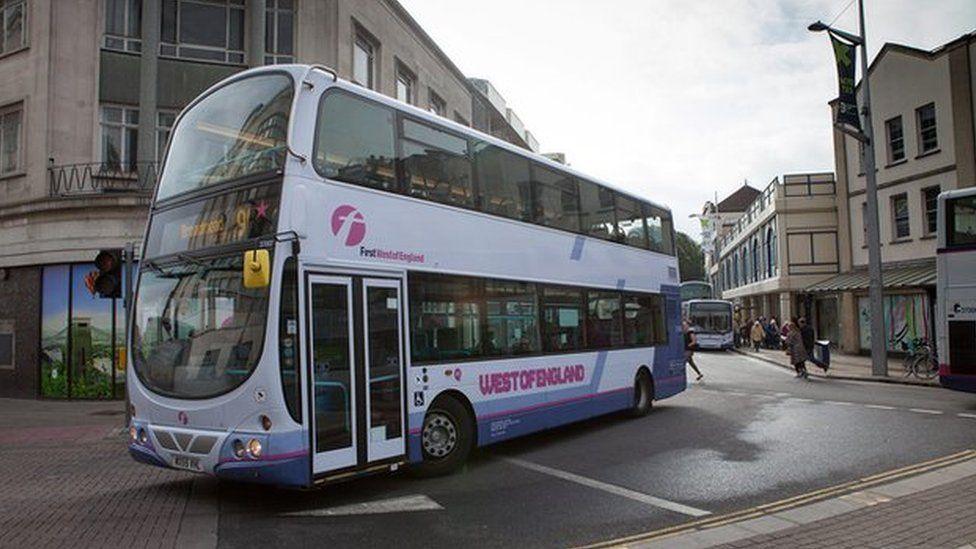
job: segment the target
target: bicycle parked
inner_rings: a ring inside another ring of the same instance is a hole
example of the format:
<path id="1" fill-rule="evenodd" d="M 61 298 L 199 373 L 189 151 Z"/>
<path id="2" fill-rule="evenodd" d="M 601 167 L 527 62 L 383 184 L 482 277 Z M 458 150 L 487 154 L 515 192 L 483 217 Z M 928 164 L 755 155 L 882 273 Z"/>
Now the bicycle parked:
<path id="1" fill-rule="evenodd" d="M 901 348 L 906 354 L 903 361 L 903 365 L 905 373 L 905 377 L 909 377 L 913 375 L 918 378 L 929 380 L 938 375 L 939 366 L 936 352 L 933 345 L 925 338 L 916 338 L 911 341 L 901 341 Z"/>

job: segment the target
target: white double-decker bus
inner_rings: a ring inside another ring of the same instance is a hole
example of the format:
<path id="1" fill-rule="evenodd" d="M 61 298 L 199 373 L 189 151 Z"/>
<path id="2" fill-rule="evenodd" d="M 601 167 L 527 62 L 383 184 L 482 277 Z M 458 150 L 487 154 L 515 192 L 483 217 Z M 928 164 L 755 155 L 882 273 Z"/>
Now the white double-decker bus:
<path id="1" fill-rule="evenodd" d="M 130 344 L 131 455 L 146 463 L 277 485 L 304 486 L 409 464 L 430 475 L 454 470 L 474 447 L 621 409 L 645 415 L 653 402 L 685 389 L 677 270 L 670 210 L 498 140 L 336 78 L 325 67 L 279 66 L 246 71 L 214 86 L 185 109 L 174 128 L 151 211 L 137 285 Z"/>
<path id="2" fill-rule="evenodd" d="M 937 210 L 938 234 L 936 304 L 936 348 L 938 352 L 940 382 L 944 387 L 976 393 L 976 189 L 966 188 L 944 192 L 939 195 Z"/>

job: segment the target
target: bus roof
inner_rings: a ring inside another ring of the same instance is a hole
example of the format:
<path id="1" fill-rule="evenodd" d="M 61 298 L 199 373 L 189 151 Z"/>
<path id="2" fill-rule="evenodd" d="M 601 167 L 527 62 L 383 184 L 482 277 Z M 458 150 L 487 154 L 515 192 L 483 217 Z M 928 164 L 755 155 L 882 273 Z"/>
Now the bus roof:
<path id="1" fill-rule="evenodd" d="M 481 140 L 537 162 L 555 170 L 562 171 L 574 176 L 600 185 L 614 191 L 671 213 L 670 207 L 661 204 L 649 198 L 635 194 L 603 180 L 586 174 L 567 165 L 556 162 L 546 157 L 497 138 L 470 127 L 465 126 L 447 118 L 436 115 L 412 105 L 400 101 L 341 78 L 337 78 L 329 87 L 337 87 L 355 94 L 366 97 L 431 123 L 447 127 L 452 130 Z M 251 68 L 236 74 L 213 85 L 190 103 L 184 110 L 188 109 L 201 98 L 227 83 L 248 76 L 265 72 L 285 71 L 292 75 L 297 83 L 311 72 L 316 65 L 300 64 L 283 64 Z"/>

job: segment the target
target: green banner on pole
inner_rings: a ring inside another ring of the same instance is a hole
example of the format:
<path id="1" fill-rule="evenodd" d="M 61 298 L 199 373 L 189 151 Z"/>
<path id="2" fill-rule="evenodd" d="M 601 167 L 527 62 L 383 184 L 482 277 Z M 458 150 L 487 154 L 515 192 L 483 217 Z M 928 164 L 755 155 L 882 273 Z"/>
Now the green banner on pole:
<path id="1" fill-rule="evenodd" d="M 838 76 L 839 89 L 838 106 L 836 120 L 837 124 L 845 124 L 859 130 L 861 127 L 855 91 L 855 67 L 856 49 L 854 45 L 844 41 L 831 34 L 831 39 L 836 61 Z"/>

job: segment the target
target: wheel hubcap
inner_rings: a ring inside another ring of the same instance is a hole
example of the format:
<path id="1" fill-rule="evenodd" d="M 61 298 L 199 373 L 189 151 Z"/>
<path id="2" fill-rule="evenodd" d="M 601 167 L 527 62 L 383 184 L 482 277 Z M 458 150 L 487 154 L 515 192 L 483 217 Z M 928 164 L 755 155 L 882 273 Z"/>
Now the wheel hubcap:
<path id="1" fill-rule="evenodd" d="M 422 445 L 427 454 L 435 458 L 443 458 L 452 452 L 455 448 L 457 444 L 457 430 L 453 419 L 449 416 L 440 412 L 431 412 L 425 420 L 422 435 Z"/>

